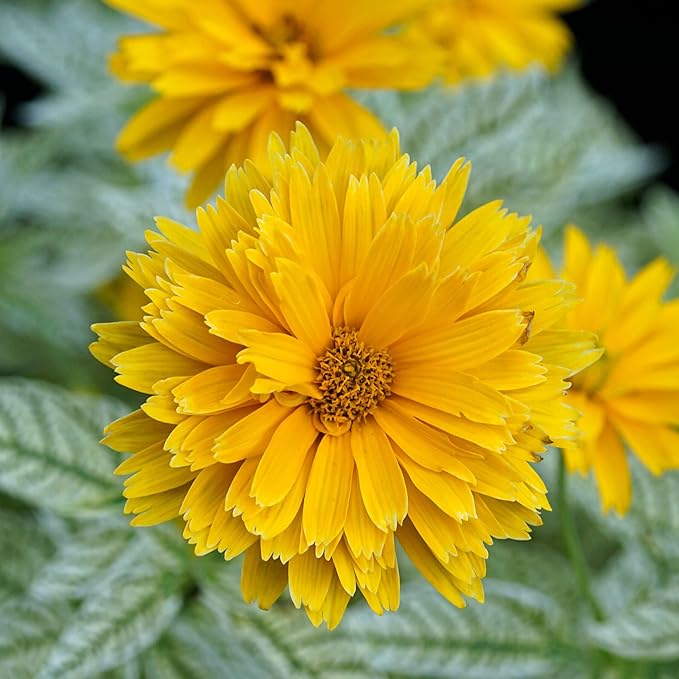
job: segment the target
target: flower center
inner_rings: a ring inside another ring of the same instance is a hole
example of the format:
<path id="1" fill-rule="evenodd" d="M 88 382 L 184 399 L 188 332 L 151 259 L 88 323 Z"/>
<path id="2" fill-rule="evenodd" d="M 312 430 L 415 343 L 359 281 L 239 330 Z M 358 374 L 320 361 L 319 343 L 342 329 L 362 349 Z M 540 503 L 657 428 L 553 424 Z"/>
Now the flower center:
<path id="1" fill-rule="evenodd" d="M 340 327 L 333 330 L 332 343 L 326 351 L 319 359 L 319 375 L 316 381 L 323 398 L 310 400 L 311 408 L 327 428 L 338 433 L 349 430 L 354 420 L 364 420 L 368 413 L 391 394 L 390 385 L 393 379 L 393 367 L 391 358 L 386 350 L 377 350 L 364 344 L 359 338 L 356 330 L 346 327 Z"/>
<path id="2" fill-rule="evenodd" d="M 296 42 L 302 39 L 304 31 L 302 26 L 294 15 L 290 14 L 284 14 L 268 35 L 270 42 L 274 47 L 281 48 L 285 45 Z"/>

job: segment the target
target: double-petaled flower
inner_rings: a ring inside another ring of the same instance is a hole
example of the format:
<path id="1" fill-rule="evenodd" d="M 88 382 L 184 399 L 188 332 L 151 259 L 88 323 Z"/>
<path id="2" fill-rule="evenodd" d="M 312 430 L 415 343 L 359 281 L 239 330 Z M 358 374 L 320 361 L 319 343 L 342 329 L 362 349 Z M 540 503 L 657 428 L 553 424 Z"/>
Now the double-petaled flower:
<path id="1" fill-rule="evenodd" d="M 457 220 L 470 168 L 459 159 L 439 185 L 400 152 L 396 131 L 383 140 L 337 141 L 325 158 L 301 124 L 292 135 L 289 150 L 276 134 L 269 139 L 269 175 L 250 162 L 227 173 L 225 198 L 198 213 L 199 232 L 165 219 L 156 220 L 160 233 L 148 232 L 149 254 L 130 254 L 126 270 L 147 296 L 143 321 L 96 325 L 95 356 L 115 369 L 117 382 L 148 396 L 142 408 L 108 426 L 105 442 L 116 450 L 133 453 L 117 470 L 131 476 L 125 481 L 126 511 L 135 514 L 134 525 L 149 525 L 181 517 L 197 555 L 219 550 L 228 560 L 244 552 L 242 586 L 245 599 L 269 608 L 287 586 L 295 605 L 303 607 L 314 624 L 337 625 L 350 598 L 359 590 L 374 611 L 393 610 L 399 605 L 399 577 L 395 546 L 397 540 L 426 579 L 453 604 L 464 605 L 463 595 L 481 599 L 487 547 L 494 538 L 526 539 L 547 504 L 545 485 L 532 467 L 549 442 L 564 444 L 573 438 L 576 413 L 565 401 L 569 377 L 599 357 L 593 334 L 559 327 L 576 300 L 573 284 L 554 279 L 526 280 L 540 237 L 525 218 L 509 213 L 494 201 Z"/>

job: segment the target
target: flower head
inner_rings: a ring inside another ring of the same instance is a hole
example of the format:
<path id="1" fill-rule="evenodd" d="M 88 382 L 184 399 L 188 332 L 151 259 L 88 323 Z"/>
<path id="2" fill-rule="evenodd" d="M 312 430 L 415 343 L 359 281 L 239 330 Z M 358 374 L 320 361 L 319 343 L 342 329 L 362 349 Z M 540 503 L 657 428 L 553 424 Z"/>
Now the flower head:
<path id="1" fill-rule="evenodd" d="M 161 233 L 148 232 L 149 254 L 130 254 L 126 269 L 148 297 L 143 321 L 96 325 L 95 356 L 115 369 L 117 382 L 149 396 L 141 409 L 109 425 L 104 442 L 116 450 L 134 452 L 117 470 L 126 475 L 126 512 L 136 514 L 133 524 L 148 525 L 183 516 L 186 537 L 201 555 L 219 549 L 228 560 L 244 552 L 242 583 L 244 597 L 268 609 L 286 587 L 315 624 L 337 625 L 351 596 L 358 590 L 377 613 L 398 607 L 399 579 L 394 540 L 398 540 L 425 577 L 453 604 L 464 605 L 463 594 L 481 599 L 487 549 L 493 537 L 526 539 L 547 504 L 545 486 L 531 466 L 549 441 L 563 442 L 573 437 L 575 412 L 564 401 L 565 379 L 594 360 L 592 334 L 554 329 L 576 300 L 572 285 L 558 280 L 524 281 L 540 238 L 526 219 L 505 211 L 499 202 L 487 204 L 456 222 L 470 167 L 459 159 L 439 185 L 400 152 L 396 131 L 383 141 L 337 141 L 324 161 L 305 126 L 297 125 L 288 150 L 275 134 L 270 141 L 271 184 L 250 162 L 227 173 L 225 198 L 198 213 L 199 233 L 165 219 L 156 220 Z"/>
<path id="2" fill-rule="evenodd" d="M 566 317 L 566 327 L 576 330 L 583 329 L 597 333 L 604 351 L 599 361 L 575 377 L 567 400 L 583 414 L 578 423 L 583 435 L 563 449 L 570 469 L 586 473 L 591 469 L 598 482 L 603 510 L 615 509 L 620 514 L 627 512 L 631 497 L 631 480 L 625 449 L 625 443 L 649 470 L 656 474 L 679 466 L 679 355 L 679 300 L 663 303 L 662 298 L 674 274 L 665 259 L 656 259 L 629 281 L 613 249 L 602 244 L 593 249 L 582 232 L 571 225 L 566 232 L 562 277 L 576 283 L 578 294 L 584 300 Z M 535 270 L 549 275 L 550 265 L 543 259 Z"/>
<path id="3" fill-rule="evenodd" d="M 438 71 L 438 50 L 432 43 L 399 33 L 384 31 L 407 18 L 431 0 L 394 0 L 387 3 L 358 0 L 332 0 L 321 2 L 305 0 L 260 0 L 251 3 L 240 0 L 106 0 L 109 4 L 160 27 L 160 32 L 123 38 L 111 60 L 112 71 L 124 81 L 149 83 L 158 96 L 134 116 L 118 138 L 118 149 L 132 161 L 172 149 L 170 161 L 178 171 L 195 173 L 186 201 L 191 205 L 199 205 L 217 188 L 230 164 L 252 159 L 261 169 L 267 161 L 266 145 L 270 130 L 285 135 L 302 119 L 326 151 L 338 135 L 357 137 L 384 134 L 380 121 L 346 94 L 346 88 L 380 88 L 417 89 L 426 85 Z"/>
<path id="4" fill-rule="evenodd" d="M 451 85 L 467 78 L 485 77 L 502 68 L 521 70 L 534 63 L 539 63 L 554 72 L 560 65 L 571 43 L 571 35 L 567 27 L 553 12 L 571 9 L 580 5 L 582 0 L 439 0 L 432 3 L 416 22 L 414 30 L 438 44 L 445 52 L 443 73 L 446 81 Z"/>

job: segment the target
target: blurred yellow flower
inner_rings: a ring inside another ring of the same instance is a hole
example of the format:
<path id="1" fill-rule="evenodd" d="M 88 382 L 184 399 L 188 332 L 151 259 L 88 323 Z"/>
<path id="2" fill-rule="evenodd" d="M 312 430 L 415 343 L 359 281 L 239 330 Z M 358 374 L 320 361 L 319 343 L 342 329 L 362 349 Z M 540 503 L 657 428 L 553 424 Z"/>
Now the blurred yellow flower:
<path id="1" fill-rule="evenodd" d="M 613 509 L 622 514 L 628 510 L 631 498 L 631 479 L 625 451 L 625 444 L 651 472 L 656 474 L 679 467 L 679 345 L 679 299 L 664 303 L 661 299 L 673 276 L 673 270 L 663 258 L 656 259 L 629 281 L 614 251 L 601 243 L 593 250 L 583 232 L 572 226 L 566 230 L 562 277 L 576 284 L 578 295 L 584 300 L 567 316 L 566 327 L 576 330 L 587 330 L 597 333 L 605 352 L 599 361 L 576 377 L 566 400 L 583 414 L 578 423 L 583 433 L 578 443 L 564 448 L 568 468 L 584 473 L 592 470 L 599 486 L 603 511 Z M 535 268 L 535 275 L 550 275 L 549 265 L 542 256 L 541 261 Z"/>
<path id="2" fill-rule="evenodd" d="M 560 65 L 571 44 L 571 34 L 567 27 L 553 12 L 570 10 L 582 4 L 582 0 L 439 0 L 433 2 L 414 24 L 414 32 L 425 36 L 442 47 L 445 53 L 443 72 L 446 82 L 453 84 L 467 78 L 487 77 L 502 68 L 521 70 L 533 63 L 539 63 L 554 72 Z"/>
<path id="3" fill-rule="evenodd" d="M 396 0 L 386 3 L 369 0 L 260 0 L 253 2 L 234 0 L 107 0 L 108 4 L 160 27 L 162 32 L 124 37 L 111 59 L 111 69 L 121 80 L 149 84 L 158 96 L 131 119 L 118 139 L 118 150 L 131 160 L 139 160 L 172 149 L 170 162 L 177 170 L 195 174 L 186 201 L 193 207 L 207 199 L 220 185 L 229 166 L 249 158 L 262 169 L 267 160 L 266 143 L 271 130 L 287 136 L 297 119 L 303 121 L 326 151 L 338 135 L 357 137 L 385 134 L 379 120 L 345 93 L 348 88 L 373 88 L 418 89 L 428 84 L 439 70 L 438 49 L 428 41 L 385 30 L 406 19 L 432 0 Z"/>
<path id="4" fill-rule="evenodd" d="M 575 411 L 563 401 L 568 377 L 598 357 L 591 333 L 552 329 L 576 302 L 573 285 L 559 280 L 524 281 L 540 237 L 524 218 L 506 212 L 500 202 L 488 203 L 455 222 L 467 183 L 470 166 L 459 159 L 439 185 L 400 152 L 396 131 L 383 140 L 337 141 L 324 161 L 306 128 L 298 124 L 288 151 L 276 134 L 269 141 L 272 184 L 250 162 L 227 173 L 225 198 L 198 213 L 199 233 L 163 218 L 156 220 L 161 233 L 148 232 L 149 255 L 131 253 L 125 270 L 148 296 L 143 322 L 99 324 L 92 354 L 115 369 L 117 382 L 149 396 L 142 408 L 107 427 L 105 443 L 117 450 L 135 453 L 117 469 L 126 475 L 126 512 L 136 514 L 134 525 L 149 525 L 183 516 L 186 537 L 201 555 L 218 549 L 228 560 L 245 551 L 241 583 L 245 599 L 268 609 L 288 585 L 294 605 L 303 607 L 314 624 L 338 625 L 350 597 L 359 590 L 376 613 L 399 607 L 399 582 L 395 538 L 434 587 L 454 605 L 464 606 L 462 595 L 483 599 L 481 582 L 492 537 L 526 539 L 547 504 L 545 485 L 531 466 L 550 440 L 563 443 L 573 437 Z"/>
<path id="5" fill-rule="evenodd" d="M 141 307 L 146 303 L 147 299 L 142 289 L 127 275 L 122 273 L 96 290 L 95 297 L 111 311 L 114 319 L 135 320 L 142 320 L 144 315 Z"/>

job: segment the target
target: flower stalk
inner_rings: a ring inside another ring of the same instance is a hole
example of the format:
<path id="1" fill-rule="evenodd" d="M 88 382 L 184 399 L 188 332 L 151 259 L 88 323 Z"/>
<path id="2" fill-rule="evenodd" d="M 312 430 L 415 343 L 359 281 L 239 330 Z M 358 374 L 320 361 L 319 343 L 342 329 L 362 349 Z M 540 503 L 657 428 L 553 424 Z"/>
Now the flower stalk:
<path id="1" fill-rule="evenodd" d="M 559 455 L 558 496 L 557 500 L 560 520 L 561 532 L 568 556 L 574 571 L 579 592 L 586 601 L 594 618 L 600 622 L 605 619 L 605 615 L 592 590 L 590 572 L 576 527 L 571 505 L 569 504 L 567 481 L 568 474 L 563 454 Z"/>

